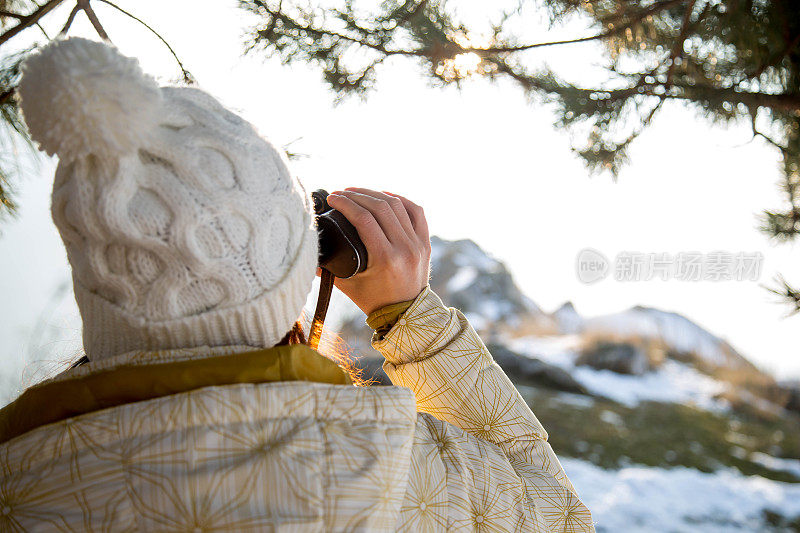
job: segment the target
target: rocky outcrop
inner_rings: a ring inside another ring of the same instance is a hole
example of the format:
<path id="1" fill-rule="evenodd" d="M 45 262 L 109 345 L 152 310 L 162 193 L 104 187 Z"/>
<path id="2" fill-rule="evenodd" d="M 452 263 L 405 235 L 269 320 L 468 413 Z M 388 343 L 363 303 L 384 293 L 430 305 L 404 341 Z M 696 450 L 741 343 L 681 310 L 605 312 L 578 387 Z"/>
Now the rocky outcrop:
<path id="1" fill-rule="evenodd" d="M 567 371 L 538 359 L 519 354 L 502 345 L 496 344 L 486 345 L 497 364 L 503 369 L 511 381 L 516 385 L 521 385 L 546 388 L 573 393 L 586 394 L 585 388 L 570 375 Z"/>
<path id="2" fill-rule="evenodd" d="M 646 352 L 640 347 L 630 343 L 606 341 L 599 341 L 583 349 L 576 361 L 576 365 L 586 365 L 599 370 L 606 369 L 620 374 L 641 375 L 652 369 Z"/>
<path id="3" fill-rule="evenodd" d="M 780 384 L 783 408 L 797 415 L 800 415 L 800 381 L 787 381 Z"/>
<path id="4" fill-rule="evenodd" d="M 432 268 L 431 287 L 447 305 L 460 309 L 471 321 L 476 329 L 484 329 L 484 326 L 500 321 L 509 322 L 517 322 L 522 316 L 543 314 L 537 305 L 523 294 L 503 263 L 493 258 L 471 240 L 448 241 L 434 236 L 431 240 L 432 250 Z"/>

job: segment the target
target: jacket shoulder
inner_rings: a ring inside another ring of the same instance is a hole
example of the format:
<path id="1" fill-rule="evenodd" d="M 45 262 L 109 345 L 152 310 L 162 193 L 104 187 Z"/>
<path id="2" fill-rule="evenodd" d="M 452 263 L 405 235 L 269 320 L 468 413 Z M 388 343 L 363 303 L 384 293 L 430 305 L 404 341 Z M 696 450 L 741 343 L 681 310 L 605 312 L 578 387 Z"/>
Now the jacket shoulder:
<path id="1" fill-rule="evenodd" d="M 168 522 L 178 529 L 191 530 L 199 519 L 220 529 L 238 529 L 243 523 L 264 531 L 278 527 L 289 513 L 296 526 L 319 530 L 342 530 L 360 527 L 374 532 L 393 529 L 405 491 L 417 420 L 413 392 L 401 387 L 368 388 L 303 382 L 216 386 L 93 412 L 37 428 L 0 446 L 0 459 L 4 466 L 0 479 L 0 497 L 15 502 L 5 519 L 16 520 L 25 531 L 40 528 L 156 531 Z M 199 509 L 203 516 L 184 515 L 180 509 Z M 218 494 L 210 506 L 206 494 Z"/>

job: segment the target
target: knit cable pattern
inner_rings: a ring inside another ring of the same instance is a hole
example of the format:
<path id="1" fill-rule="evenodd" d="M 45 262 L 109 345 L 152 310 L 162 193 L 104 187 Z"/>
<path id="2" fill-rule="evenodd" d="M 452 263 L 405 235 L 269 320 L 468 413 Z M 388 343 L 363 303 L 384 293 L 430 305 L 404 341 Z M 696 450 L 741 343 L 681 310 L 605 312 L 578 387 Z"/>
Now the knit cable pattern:
<path id="1" fill-rule="evenodd" d="M 139 349 L 149 350 L 237 344 L 268 347 L 279 341 L 300 314 L 315 273 L 317 245 L 310 204 L 300 184 L 290 175 L 284 155 L 258 134 L 254 127 L 198 88 L 165 87 L 158 90 L 159 117 L 150 130 L 135 137 L 135 146 L 111 158 L 104 144 L 93 151 L 95 134 L 82 137 L 88 141 L 81 151 L 71 145 L 60 157 L 52 197 L 52 215 L 64 241 L 72 269 L 77 302 L 84 322 L 84 344 L 88 356 L 95 359 Z M 106 127 L 126 128 L 123 110 L 106 105 L 81 113 L 82 129 L 101 123 Z M 39 110 L 32 83 L 49 79 L 38 67 L 53 64 L 39 59 L 25 69 L 29 89 L 22 105 L 26 116 Z M 39 55 L 47 56 L 51 48 L 64 56 L 63 47 L 110 46 L 81 39 L 71 39 L 46 47 Z M 92 83 L 93 72 L 83 62 L 82 67 L 70 70 L 82 79 L 71 82 L 84 88 Z M 52 128 L 63 130 L 62 118 L 75 125 L 76 113 L 52 113 Z M 126 62 L 126 79 L 130 78 L 130 60 L 115 51 L 91 56 Z M 66 81 L 65 91 L 71 87 L 68 74 L 61 73 L 58 79 Z M 70 55 L 81 62 L 88 54 L 76 52 Z M 102 72 L 115 70 L 108 65 L 94 66 Z M 106 79 L 97 91 L 113 88 Z M 108 114 L 120 113 L 116 120 Z"/>

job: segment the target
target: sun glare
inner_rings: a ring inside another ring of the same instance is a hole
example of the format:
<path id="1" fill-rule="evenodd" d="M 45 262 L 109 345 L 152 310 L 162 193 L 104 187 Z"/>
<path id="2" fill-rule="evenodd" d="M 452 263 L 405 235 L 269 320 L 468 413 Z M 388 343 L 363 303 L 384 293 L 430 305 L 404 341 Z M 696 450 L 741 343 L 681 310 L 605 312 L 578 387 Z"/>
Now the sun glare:
<path id="1" fill-rule="evenodd" d="M 437 65 L 436 71 L 436 75 L 441 77 L 448 81 L 463 79 L 478 74 L 485 73 L 485 64 L 480 54 L 472 51 L 465 51 L 450 58 L 446 59 Z M 452 40 L 465 50 L 474 49 L 472 50 L 490 47 L 492 43 L 491 39 L 481 36 L 469 36 L 461 34 L 451 36 Z"/>
<path id="2" fill-rule="evenodd" d="M 482 59 L 477 53 L 471 52 L 456 55 L 453 60 L 453 68 L 456 74 L 460 77 L 466 77 L 478 72 Z"/>

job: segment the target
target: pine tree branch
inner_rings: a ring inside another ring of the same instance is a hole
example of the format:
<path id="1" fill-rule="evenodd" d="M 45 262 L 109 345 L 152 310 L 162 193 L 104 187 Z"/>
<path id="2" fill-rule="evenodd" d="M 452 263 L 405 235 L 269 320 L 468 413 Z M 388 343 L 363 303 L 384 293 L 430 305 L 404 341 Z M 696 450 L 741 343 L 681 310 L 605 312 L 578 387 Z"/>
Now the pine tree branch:
<path id="1" fill-rule="evenodd" d="M 794 112 L 800 110 L 800 93 L 782 93 L 776 94 L 757 92 L 737 91 L 733 88 L 723 88 L 699 85 L 672 84 L 683 93 L 667 94 L 667 98 L 697 101 L 707 101 L 722 102 L 726 101 L 732 104 L 743 104 L 749 107 L 765 107 L 780 111 Z"/>
<path id="2" fill-rule="evenodd" d="M 483 48 L 475 47 L 467 47 L 463 48 L 463 52 L 486 53 L 510 53 L 519 52 L 542 47 L 570 44 L 574 44 L 604 39 L 615 36 L 632 27 L 648 17 L 658 13 L 685 1 L 686 0 L 664 0 L 664 1 L 656 3 L 630 19 L 626 23 L 594 35 L 572 39 L 533 43 L 525 45 L 511 46 L 487 47 Z"/>
<path id="3" fill-rule="evenodd" d="M 625 23 L 594 35 L 574 39 L 540 42 L 523 45 L 507 46 L 473 47 L 458 47 L 458 53 L 476 53 L 482 55 L 520 52 L 537 48 L 586 42 L 600 40 L 618 35 L 646 18 L 686 1 L 687 0 L 662 0 L 632 17 Z M 276 10 L 272 9 L 262 0 L 251 0 L 254 4 L 260 6 L 272 19 L 265 33 L 274 28 L 275 22 L 279 20 L 291 26 L 316 38 L 325 36 L 342 40 L 373 49 L 387 55 L 427 56 L 426 50 L 412 49 L 389 49 L 382 45 L 372 43 L 364 39 L 351 36 L 332 30 L 302 24 L 291 17 L 281 12 L 280 7 Z M 426 6 L 426 0 L 418 4 L 403 20 L 411 18 Z M 368 30 L 359 27 L 361 34 L 369 34 Z"/>
<path id="4" fill-rule="evenodd" d="M 601 93 L 606 101 L 617 101 L 626 99 L 636 95 L 651 96 L 674 100 L 726 102 L 734 104 L 743 104 L 749 107 L 767 107 L 772 109 L 793 112 L 800 110 L 800 93 L 786 94 L 775 94 L 756 92 L 737 91 L 733 88 L 722 88 L 710 86 L 673 83 L 673 91 L 660 93 L 663 85 L 655 82 L 648 83 L 644 81 L 649 73 L 643 73 L 636 84 L 623 88 L 610 90 L 581 88 L 572 86 L 544 83 L 542 80 L 515 69 L 503 61 L 492 61 L 498 73 L 507 75 L 518 82 L 527 91 L 541 91 L 558 94 L 567 90 L 578 95 L 582 95 L 587 99 Z"/>
<path id="5" fill-rule="evenodd" d="M 766 61 L 754 72 L 745 79 L 759 78 L 766 70 L 766 69 L 777 64 L 785 58 L 800 42 L 800 32 L 794 38 L 790 40 L 782 50 Z"/>
<path id="6" fill-rule="evenodd" d="M 41 6 L 32 13 L 21 18 L 19 24 L 16 25 L 0 35 L 0 46 L 1 46 L 15 36 L 29 27 L 36 24 L 40 19 L 60 4 L 64 2 L 64 0 L 50 0 Z"/>
<path id="7" fill-rule="evenodd" d="M 783 276 L 779 275 L 775 277 L 775 282 L 780 286 L 776 287 L 772 287 L 762 286 L 772 293 L 782 298 L 783 300 L 788 302 L 793 308 L 787 316 L 791 316 L 800 312 L 800 291 L 790 285 Z"/>
<path id="8" fill-rule="evenodd" d="M 263 8 L 274 20 L 278 20 L 302 32 L 304 32 L 317 39 L 324 37 L 330 37 L 373 49 L 386 55 L 425 56 L 425 50 L 388 49 L 383 45 L 372 43 L 363 38 L 361 39 L 344 34 L 333 30 L 324 29 L 302 24 L 279 10 L 272 10 L 263 0 L 252 0 L 253 3 Z M 257 32 L 264 37 L 267 37 L 266 29 Z M 268 29 L 275 28 L 272 20 Z"/>
<path id="9" fill-rule="evenodd" d="M 737 91 L 732 88 L 723 88 L 699 85 L 679 84 L 673 83 L 673 88 L 678 89 L 661 95 L 655 90 L 662 86 L 656 83 L 644 83 L 616 90 L 574 89 L 587 95 L 601 93 L 608 95 L 607 100 L 618 100 L 628 98 L 636 94 L 641 94 L 647 96 L 657 96 L 676 100 L 726 102 L 733 104 L 743 104 L 749 107 L 765 107 L 777 110 L 792 112 L 800 110 L 800 94 L 775 94 L 756 92 Z"/>
<path id="10" fill-rule="evenodd" d="M 12 12 L 5 10 L 0 10 L 0 17 L 15 18 L 13 19 L 21 20 L 25 18 L 25 16 L 17 13 Z"/>
<path id="11" fill-rule="evenodd" d="M 677 59 L 683 55 L 683 44 L 687 36 L 690 24 L 690 18 L 696 2 L 696 0 L 690 0 L 685 10 L 680 31 L 671 51 L 669 65 L 667 72 L 665 84 L 664 83 L 665 89 L 669 89 L 671 85 L 675 66 Z"/>
<path id="12" fill-rule="evenodd" d="M 67 35 L 68 31 L 76 17 L 77 13 L 84 9 L 80 3 L 74 6 L 69 15 L 64 25 L 59 33 L 60 36 L 64 36 Z"/>

